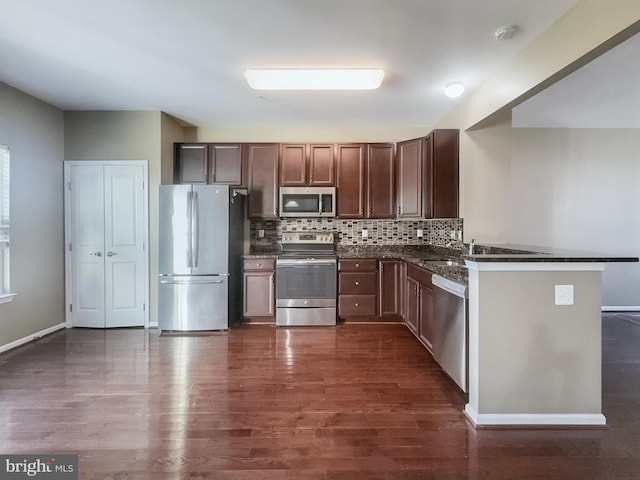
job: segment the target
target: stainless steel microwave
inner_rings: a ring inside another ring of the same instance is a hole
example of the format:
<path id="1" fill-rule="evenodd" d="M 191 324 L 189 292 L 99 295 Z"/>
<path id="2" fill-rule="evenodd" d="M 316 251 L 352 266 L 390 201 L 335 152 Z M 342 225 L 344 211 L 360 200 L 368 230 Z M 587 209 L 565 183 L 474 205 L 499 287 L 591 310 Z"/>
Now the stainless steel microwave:
<path id="1" fill-rule="evenodd" d="M 335 217 L 335 213 L 336 191 L 335 187 L 280 187 L 280 217 Z"/>

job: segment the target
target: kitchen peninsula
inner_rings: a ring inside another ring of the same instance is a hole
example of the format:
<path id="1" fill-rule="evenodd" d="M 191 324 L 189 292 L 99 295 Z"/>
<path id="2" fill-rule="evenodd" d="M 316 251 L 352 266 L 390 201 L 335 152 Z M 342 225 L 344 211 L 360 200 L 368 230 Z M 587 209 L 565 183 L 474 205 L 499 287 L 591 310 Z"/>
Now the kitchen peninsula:
<path id="1" fill-rule="evenodd" d="M 604 425 L 607 421 L 602 411 L 601 342 L 601 275 L 607 262 L 638 262 L 638 257 L 617 257 L 516 246 L 513 251 L 490 252 L 464 256 L 469 273 L 469 400 L 465 408 L 466 415 L 477 426 L 500 425 Z"/>

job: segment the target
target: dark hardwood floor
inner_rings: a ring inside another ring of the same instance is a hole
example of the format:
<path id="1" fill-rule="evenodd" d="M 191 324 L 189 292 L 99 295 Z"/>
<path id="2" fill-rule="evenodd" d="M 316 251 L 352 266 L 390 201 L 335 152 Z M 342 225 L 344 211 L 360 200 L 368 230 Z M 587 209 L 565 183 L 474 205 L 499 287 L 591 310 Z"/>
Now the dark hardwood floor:
<path id="1" fill-rule="evenodd" d="M 349 324 L 331 328 L 279 328 L 263 325 L 240 326 L 222 334 L 158 336 L 155 330 L 123 329 L 109 331 L 76 329 L 59 332 L 0 356 L 0 453 L 79 453 L 80 479 L 282 479 L 287 480 L 480 479 L 639 479 L 640 471 L 640 325 L 608 314 L 603 317 L 605 428 L 474 429 L 462 414 L 465 398 L 402 324 Z"/>

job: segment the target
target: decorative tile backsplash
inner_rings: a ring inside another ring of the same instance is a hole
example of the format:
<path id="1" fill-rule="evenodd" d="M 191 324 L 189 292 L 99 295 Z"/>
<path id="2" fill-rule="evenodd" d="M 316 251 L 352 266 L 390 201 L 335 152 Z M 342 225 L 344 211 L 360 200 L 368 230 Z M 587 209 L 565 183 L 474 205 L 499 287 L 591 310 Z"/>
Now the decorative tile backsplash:
<path id="1" fill-rule="evenodd" d="M 275 221 L 251 220 L 250 225 L 250 241 L 252 246 L 271 246 L 278 242 L 283 232 L 308 231 L 333 231 L 336 237 L 338 245 L 415 245 L 428 244 L 438 246 L 446 246 L 451 240 L 451 232 L 455 231 L 462 236 L 463 224 L 463 218 L 455 219 L 409 220 L 350 220 L 328 219 L 286 219 Z M 423 237 L 419 238 L 416 233 L 418 229 L 423 229 Z M 264 237 L 260 239 L 258 235 L 259 230 L 264 230 Z M 367 238 L 362 237 L 362 229 L 367 230 Z"/>

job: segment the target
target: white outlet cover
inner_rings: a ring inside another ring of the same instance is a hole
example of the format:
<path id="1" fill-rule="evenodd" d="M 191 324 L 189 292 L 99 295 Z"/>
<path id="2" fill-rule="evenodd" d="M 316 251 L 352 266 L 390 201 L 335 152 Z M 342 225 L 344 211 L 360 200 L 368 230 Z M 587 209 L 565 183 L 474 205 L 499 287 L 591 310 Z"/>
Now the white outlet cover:
<path id="1" fill-rule="evenodd" d="M 362 229 L 362 238 L 368 238 L 368 230 L 366 229 Z"/>
<path id="2" fill-rule="evenodd" d="M 574 285 L 555 285 L 555 305 L 574 305 Z"/>
<path id="3" fill-rule="evenodd" d="M 417 229 L 416 231 L 416 235 L 418 238 L 422 238 L 424 233 L 423 234 L 423 229 Z"/>

